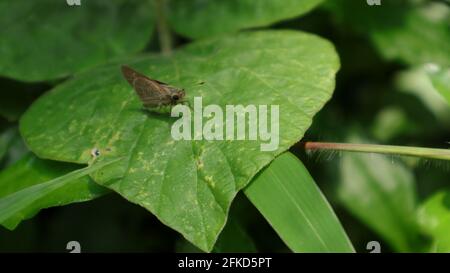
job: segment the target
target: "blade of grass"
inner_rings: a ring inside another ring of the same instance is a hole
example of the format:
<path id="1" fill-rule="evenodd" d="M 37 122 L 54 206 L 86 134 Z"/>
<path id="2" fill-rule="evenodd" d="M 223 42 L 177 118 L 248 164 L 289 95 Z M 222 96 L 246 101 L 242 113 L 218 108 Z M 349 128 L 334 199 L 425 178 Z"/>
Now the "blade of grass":
<path id="1" fill-rule="evenodd" d="M 113 160 L 107 161 L 73 171 L 67 174 L 43 183 L 32 186 L 16 192 L 0 199 L 0 223 L 1 223 L 23 210 L 24 208 L 30 206 L 34 202 L 72 181 L 96 171 L 104 167 L 120 160 L 122 158 L 118 158 Z"/>
<path id="2" fill-rule="evenodd" d="M 247 196 L 275 230 L 290 249 L 295 252 L 354 252 L 354 248 L 328 202 L 300 160 L 289 152 L 283 154 L 278 157 L 254 179 L 250 185 L 246 187 L 244 191 Z"/>
<path id="3" fill-rule="evenodd" d="M 77 164 L 40 159 L 30 152 L 19 160 L 7 168 L 0 171 L 0 199 L 13 194 L 24 189 L 43 183 L 84 167 Z M 41 198 L 31 203 L 30 206 L 24 207 L 16 214 L 7 220 L 0 223 L 2 225 L 8 229 L 13 230 L 24 220 L 32 217 L 38 213 L 41 209 L 57 206 L 61 206 L 77 202 L 84 202 L 101 196 L 109 192 L 109 190 L 97 184 L 87 175 L 78 179 L 74 179 L 55 190 L 50 192 Z"/>

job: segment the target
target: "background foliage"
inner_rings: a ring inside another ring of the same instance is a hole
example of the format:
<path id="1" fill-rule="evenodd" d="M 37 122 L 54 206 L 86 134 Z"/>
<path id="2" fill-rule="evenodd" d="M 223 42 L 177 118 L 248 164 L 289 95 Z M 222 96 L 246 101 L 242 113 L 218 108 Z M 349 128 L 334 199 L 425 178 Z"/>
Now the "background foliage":
<path id="1" fill-rule="evenodd" d="M 286 252 L 366 252 L 367 241 L 380 241 L 384 252 L 445 252 L 450 250 L 448 231 L 450 205 L 448 201 L 448 163 L 362 154 L 307 154 L 298 142 L 302 140 L 376 143 L 447 148 L 450 130 L 450 7 L 445 1 L 382 1 L 382 6 L 368 6 L 365 1 L 275 0 L 248 1 L 216 0 L 83 1 L 81 6 L 69 6 L 63 1 L 46 0 L 38 2 L 3 0 L 0 4 L 0 54 L 0 160 L 0 224 L 0 251 L 64 251 L 67 241 L 80 240 L 83 251 L 145 251 Z M 172 143 L 168 137 L 172 119 L 149 115 L 139 110 L 139 102 L 119 73 L 119 65 L 126 63 L 157 79 L 186 88 L 188 96 L 203 95 L 204 103 L 281 104 L 281 146 L 272 153 L 259 153 L 259 142 L 211 143 L 205 141 Z M 92 158 L 93 148 L 100 150 L 100 157 Z"/>

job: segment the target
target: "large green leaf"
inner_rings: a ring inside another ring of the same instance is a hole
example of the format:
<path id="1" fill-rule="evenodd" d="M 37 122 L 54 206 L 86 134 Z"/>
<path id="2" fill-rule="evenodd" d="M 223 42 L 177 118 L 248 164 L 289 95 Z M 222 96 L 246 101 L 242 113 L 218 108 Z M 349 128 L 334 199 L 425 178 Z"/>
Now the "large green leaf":
<path id="1" fill-rule="evenodd" d="M 292 18 L 308 12 L 324 0 L 285 0 L 281 1 L 277 0 L 207 0 L 171 0 L 170 13 L 169 19 L 172 26 L 178 33 L 193 38 L 199 38 L 218 35 L 235 31 L 241 29 L 264 26 L 286 19 Z"/>
<path id="2" fill-rule="evenodd" d="M 244 192 L 272 226 L 287 245 L 295 252 L 355 252 L 352 245 L 331 207 L 303 164 L 292 153 L 284 153 L 278 157 L 267 167 L 245 188 Z"/>
<path id="3" fill-rule="evenodd" d="M 90 162 L 92 149 L 97 148 L 100 152 L 99 161 L 124 155 L 128 158 L 93 175 L 95 181 L 116 191 L 132 202 L 141 205 L 156 215 L 162 222 L 180 232 L 190 241 L 203 250 L 211 250 L 218 235 L 225 223 L 230 204 L 236 193 L 246 185 L 256 173 L 276 156 L 301 139 L 313 116 L 331 96 L 334 86 L 334 77 L 339 65 L 338 57 L 330 43 L 314 35 L 293 31 L 270 31 L 249 33 L 198 42 L 177 51 L 170 57 L 150 55 L 129 61 L 129 65 L 152 77 L 185 89 L 191 105 L 194 96 L 202 96 L 203 104 L 234 105 L 280 105 L 279 117 L 280 141 L 278 149 L 270 152 L 260 152 L 260 140 L 234 141 L 175 141 L 171 135 L 171 127 L 175 120 L 168 115 L 142 111 L 142 105 L 132 89 L 120 74 L 120 66 L 112 65 L 82 74 L 56 88 L 42 97 L 26 112 L 21 120 L 21 131 L 29 147 L 40 157 L 57 160 L 82 163 Z"/>
<path id="4" fill-rule="evenodd" d="M 424 3 L 412 4 L 413 1 L 384 1 L 381 6 L 371 6 L 367 5 L 366 1 L 356 1 L 336 0 L 327 2 L 327 7 L 332 10 L 337 19 L 344 23 L 346 28 L 352 28 L 369 37 L 375 46 L 384 57 L 391 60 L 399 60 L 410 65 L 421 65 L 427 63 L 434 63 L 446 67 L 450 66 L 450 26 L 450 8 L 445 3 Z"/>
<path id="5" fill-rule="evenodd" d="M 347 153 L 342 156 L 341 163 L 341 182 L 338 188 L 338 195 L 343 204 L 348 210 L 385 239 L 398 251 L 413 251 L 417 245 L 417 228 L 415 220 L 415 214 L 416 204 L 414 178 L 410 171 L 403 166 L 398 162 L 393 162 L 384 156 L 373 154 L 367 154 Z"/>
<path id="6" fill-rule="evenodd" d="M 450 252 L 450 232 L 449 234 L 450 226 L 450 190 L 444 190 L 436 193 L 423 203 L 418 211 L 418 220 L 423 231 L 433 238 L 433 244 L 431 250 L 433 252 Z"/>
<path id="7" fill-rule="evenodd" d="M 63 77 L 75 72 L 89 68 L 113 58 L 125 56 L 143 49 L 150 37 L 153 30 L 152 7 L 150 1 L 128 0 L 106 0 L 82 1 L 81 6 L 69 6 L 66 1 L 44 0 L 37 1 L 19 0 L 1 0 L 0 5 L 0 23 L 2 27 L 0 31 L 0 75 L 26 81 L 40 81 Z"/>
<path id="8" fill-rule="evenodd" d="M 87 176 L 71 178 L 61 182 L 59 177 L 79 168 L 77 164 L 72 164 L 39 159 L 30 153 L 28 155 L 0 173 L 0 224 L 10 229 L 14 229 L 22 220 L 27 219 L 35 215 L 39 210 L 53 206 L 59 206 L 93 199 L 107 192 L 107 189 L 96 184 Z M 57 179 L 50 183 L 44 183 L 53 179 Z M 6 206 L 6 200 L 10 200 Z"/>

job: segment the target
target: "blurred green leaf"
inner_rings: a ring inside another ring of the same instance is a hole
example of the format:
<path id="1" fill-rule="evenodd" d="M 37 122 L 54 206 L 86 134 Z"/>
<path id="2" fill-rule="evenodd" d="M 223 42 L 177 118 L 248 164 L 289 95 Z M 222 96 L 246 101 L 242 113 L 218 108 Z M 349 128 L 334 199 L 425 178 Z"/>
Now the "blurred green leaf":
<path id="1" fill-rule="evenodd" d="M 396 79 L 395 79 L 397 88 L 402 92 L 412 94 L 418 98 L 435 117 L 439 121 L 441 126 L 450 126 L 450 108 L 447 102 L 443 97 L 446 91 L 444 89 L 445 82 L 442 81 L 446 79 L 439 73 L 429 71 L 436 69 L 434 65 L 430 65 L 421 66 L 402 71 L 396 75 Z M 433 84 L 432 80 L 443 85 L 440 94 Z"/>
<path id="2" fill-rule="evenodd" d="M 361 154 L 348 152 L 343 154 L 341 161 L 341 172 L 340 183 L 338 187 L 338 196 L 344 206 L 355 216 L 380 235 L 397 251 L 414 251 L 418 241 L 418 229 L 415 221 L 416 197 L 414 178 L 410 171 L 398 162 L 391 161 L 385 156 L 374 154 Z"/>
<path id="3" fill-rule="evenodd" d="M 430 235 L 433 240 L 433 244 L 431 250 L 433 252 L 450 252 L 450 232 L 449 234 L 450 226 L 450 190 L 443 190 L 438 192 L 426 200 L 421 206 L 418 211 L 418 220 L 422 229 L 426 234 Z"/>
<path id="4" fill-rule="evenodd" d="M 382 142 L 387 142 L 397 136 L 406 133 L 418 134 L 419 130 L 418 126 L 415 121 L 416 120 L 412 120 L 402 108 L 397 106 L 387 106 L 380 109 L 380 112 L 376 115 L 374 120 L 371 126 L 371 131 L 376 139 Z"/>
<path id="5" fill-rule="evenodd" d="M 272 226 L 289 248 L 295 252 L 355 252 L 352 245 L 330 205 L 303 164 L 292 153 L 284 153 L 278 157 L 267 167 L 245 188 L 244 192 L 250 200 L 258 209 Z"/>
<path id="6" fill-rule="evenodd" d="M 450 67 L 444 69 L 437 66 L 432 66 L 427 69 L 428 76 L 429 76 L 434 87 L 444 98 L 450 106 Z"/>
<path id="7" fill-rule="evenodd" d="M 332 45 L 317 36 L 295 31 L 268 31 L 248 33 L 194 43 L 176 52 L 169 57 L 154 55 L 143 56 L 136 60 L 129 60 L 129 64 L 146 75 L 185 89 L 192 106 L 193 96 L 201 96 L 204 105 L 217 104 L 224 109 L 226 105 L 279 105 L 280 145 L 276 151 L 261 152 L 261 141 L 174 141 L 171 135 L 171 127 L 175 120 L 168 115 L 142 111 L 142 105 L 135 93 L 122 76 L 118 66 L 108 66 L 82 74 L 52 90 L 33 104 L 21 119 L 21 131 L 29 147 L 40 157 L 71 162 L 86 163 L 90 161 L 92 148 L 98 148 L 101 154 L 97 162 L 126 155 L 127 159 L 101 170 L 93 176 L 95 181 L 118 192 L 127 199 L 144 207 L 153 213 L 165 224 L 180 232 L 191 242 L 204 251 L 210 251 L 225 223 L 229 207 L 237 192 L 245 186 L 257 172 L 279 154 L 301 139 L 313 116 L 331 96 L 334 88 L 334 76 L 339 67 L 339 60 Z"/>
<path id="8" fill-rule="evenodd" d="M 17 133 L 10 146 L 5 157 L 4 158 L 4 163 L 3 167 L 7 167 L 13 164 L 18 161 L 23 157 L 29 152 L 29 150 L 26 146 L 16 127 L 16 133 Z"/>
<path id="9" fill-rule="evenodd" d="M 20 134 L 19 130 L 17 126 L 11 126 L 4 130 L 0 136 L 0 162 L 2 163 L 1 167 L 6 167 L 14 163 L 23 157 L 29 151 L 24 142 Z"/>
<path id="10" fill-rule="evenodd" d="M 174 30 L 182 35 L 192 38 L 201 38 L 210 36 L 214 36 L 239 30 L 270 25 L 279 21 L 293 18 L 308 12 L 324 0 L 285 0 L 281 1 L 277 0 L 207 0 L 171 0 L 170 13 L 169 19 Z"/>
<path id="11" fill-rule="evenodd" d="M 150 1 L 128 0 L 108 0 L 82 1 L 81 6 L 69 6 L 65 1 L 43 0 L 39 1 L 17 0 L 2 0 L 0 4 L 0 24 L 2 28 L 0 32 L 0 75 L 28 82 L 49 80 L 64 77 L 76 72 L 98 65 L 114 58 L 123 57 L 142 50 L 149 40 L 153 30 L 152 6 Z"/>
<path id="12" fill-rule="evenodd" d="M 59 206 L 77 202 L 87 201 L 105 194 L 109 190 L 96 184 L 86 175 L 86 171 L 83 171 L 84 175 L 73 175 L 72 173 L 65 176 L 64 175 L 79 168 L 79 165 L 45 160 L 40 159 L 30 153 L 28 155 L 0 173 L 0 224 L 10 229 L 14 229 L 21 221 L 32 217 L 42 209 L 54 206 Z"/>
<path id="13" fill-rule="evenodd" d="M 17 137 L 18 133 L 18 131 L 16 127 L 11 127 L 4 130 L 4 131 L 0 133 L 0 160 L 4 159 L 3 158 L 7 153 L 10 147 L 14 141 L 14 138 Z"/>
<path id="14" fill-rule="evenodd" d="M 450 26 L 450 10 L 449 6 L 443 3 L 421 3 L 415 4 L 410 1 L 385 1 L 379 6 L 370 6 L 364 1 L 357 1 L 336 0 L 332 1 L 327 1 L 326 7 L 332 11 L 338 21 L 342 22 L 346 27 L 357 31 L 363 35 L 367 35 L 381 54 L 387 59 L 392 60 L 399 60 L 410 65 L 421 65 L 427 63 L 433 63 L 447 67 L 450 66 Z"/>

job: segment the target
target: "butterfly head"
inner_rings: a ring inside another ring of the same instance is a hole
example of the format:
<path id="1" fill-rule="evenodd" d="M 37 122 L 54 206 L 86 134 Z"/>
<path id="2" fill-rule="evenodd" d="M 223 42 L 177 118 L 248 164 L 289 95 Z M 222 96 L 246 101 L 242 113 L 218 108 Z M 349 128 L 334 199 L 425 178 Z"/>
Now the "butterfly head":
<path id="1" fill-rule="evenodd" d="M 172 101 L 172 103 L 176 104 L 177 103 L 182 101 L 185 96 L 185 91 L 183 89 L 171 88 L 170 96 Z"/>

